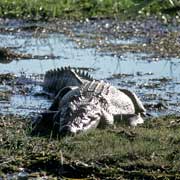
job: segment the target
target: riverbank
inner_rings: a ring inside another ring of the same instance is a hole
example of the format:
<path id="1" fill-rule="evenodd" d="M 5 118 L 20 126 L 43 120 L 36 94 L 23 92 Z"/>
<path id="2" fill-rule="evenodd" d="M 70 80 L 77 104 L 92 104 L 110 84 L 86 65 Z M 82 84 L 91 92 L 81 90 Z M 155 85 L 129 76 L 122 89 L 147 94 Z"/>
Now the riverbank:
<path id="1" fill-rule="evenodd" d="M 150 0 L 152 1 L 124 0 L 121 5 L 117 0 L 90 1 L 84 0 L 79 4 L 75 1 L 59 0 L 41 2 L 33 0 L 26 1 L 14 0 L 1 0 L 0 16 L 4 18 L 13 18 L 29 20 L 48 20 L 56 18 L 68 19 L 61 22 L 49 24 L 25 24 L 23 22 L 4 20 L 6 24 L 1 26 L 1 42 L 6 47 L 10 47 L 13 52 L 31 54 L 30 59 L 23 59 L 16 60 L 15 54 L 4 52 L 0 54 L 10 55 L 13 65 L 5 67 L 9 62 L 7 57 L 1 66 L 1 70 L 15 70 L 15 75 L 20 71 L 24 76 L 25 67 L 30 67 L 27 72 L 39 74 L 47 68 L 61 67 L 68 64 L 84 68 L 91 68 L 93 75 L 100 78 L 106 78 L 114 84 L 124 88 L 130 88 L 138 93 L 147 104 L 154 112 L 161 111 L 161 102 L 167 102 L 170 108 L 162 110 L 167 113 L 171 110 L 179 111 L 176 107 L 179 107 L 179 60 L 180 56 L 179 51 L 179 17 L 175 1 L 163 1 L 163 6 L 161 1 Z M 39 110 L 39 106 L 28 104 L 28 98 L 24 102 L 20 96 L 21 103 L 16 106 L 10 99 L 15 89 L 1 89 L 0 94 L 0 102 L 4 103 L 4 107 L 9 114 L 0 114 L 0 179 L 28 179 L 66 179 L 70 178 L 85 179 L 180 179 L 180 152 L 179 148 L 180 136 L 180 118 L 179 114 L 162 116 L 146 120 L 144 124 L 133 129 L 116 122 L 116 128 L 100 130 L 95 130 L 86 134 L 80 134 L 74 137 L 63 137 L 53 136 L 53 132 L 48 132 L 43 136 L 39 134 L 32 135 L 31 116 L 11 115 L 10 110 L 17 109 L 22 112 Z M 140 17 L 152 15 L 159 16 L 165 24 L 160 23 L 156 18 L 144 21 L 113 21 L 107 18 L 133 18 L 134 13 Z M 5 88 L 8 81 L 15 78 L 13 74 L 0 74 L 0 87 Z M 24 96 L 31 93 L 31 88 L 27 89 L 23 86 L 17 92 Z M 172 16 L 175 20 L 173 24 L 169 26 L 168 22 Z M 69 19 L 85 19 L 85 21 L 69 21 Z M 134 67 L 131 71 L 126 71 L 125 67 Z M 107 17 L 101 21 L 97 19 Z"/>
<path id="2" fill-rule="evenodd" d="M 56 137 L 52 137 L 52 132 L 43 137 L 31 135 L 31 126 L 27 118 L 9 115 L 6 116 L 0 115 L 0 142 L 1 146 L 0 153 L 0 177 L 11 176 L 16 176 L 24 173 L 29 179 L 33 178 L 44 177 L 53 179 L 57 179 L 61 177 L 93 179 L 116 179 L 120 177 L 124 179 L 138 178 L 143 179 L 149 178 L 162 179 L 162 178 L 173 179 L 180 177 L 179 168 L 180 170 L 180 165 L 179 161 L 180 155 L 179 147 L 180 135 L 179 117 L 172 116 L 153 119 L 146 121 L 144 125 L 135 128 L 135 129 L 120 125 L 117 123 L 115 129 L 96 130 L 86 134 L 80 134 L 74 137 L 68 137 L 62 138 Z"/>

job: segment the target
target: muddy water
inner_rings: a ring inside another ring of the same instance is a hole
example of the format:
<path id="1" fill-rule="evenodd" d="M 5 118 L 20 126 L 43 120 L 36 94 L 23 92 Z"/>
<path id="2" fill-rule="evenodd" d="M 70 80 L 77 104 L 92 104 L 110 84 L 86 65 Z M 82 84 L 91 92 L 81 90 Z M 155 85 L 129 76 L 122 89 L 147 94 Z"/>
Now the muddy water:
<path id="1" fill-rule="evenodd" d="M 0 73 L 13 73 L 19 76 L 23 73 L 27 75 L 38 74 L 44 74 L 47 70 L 64 66 L 69 66 L 87 68 L 91 68 L 89 73 L 96 79 L 102 79 L 111 83 L 119 88 L 127 88 L 137 93 L 138 95 L 147 106 L 151 112 L 157 115 L 164 115 L 174 113 L 179 115 L 180 109 L 180 59 L 174 58 L 163 59 L 156 61 L 152 61 L 150 58 L 152 54 L 127 52 L 122 54 L 119 56 L 114 55 L 109 52 L 100 52 L 95 48 L 79 48 L 77 43 L 68 36 L 61 33 L 44 33 L 37 35 L 31 32 L 22 32 L 11 33 L 0 33 L 0 47 L 11 47 L 15 52 L 22 53 L 29 53 L 35 56 L 38 55 L 45 55 L 43 59 L 28 59 L 14 60 L 8 63 L 0 64 Z M 0 101 L 1 112 L 7 113 L 28 114 L 34 112 L 36 112 L 48 107 L 51 101 L 43 97 L 35 97 L 31 94 L 25 95 L 15 94 L 11 96 L 9 101 Z M 120 44 L 129 44 L 144 43 L 145 39 L 138 39 L 134 38 L 122 39 L 109 39 L 109 42 Z M 159 102 L 166 105 L 168 109 L 150 108 L 154 105 L 158 104 Z M 56 58 L 50 59 L 46 59 L 46 55 L 52 55 Z M 37 91 L 36 88 L 31 91 Z"/>

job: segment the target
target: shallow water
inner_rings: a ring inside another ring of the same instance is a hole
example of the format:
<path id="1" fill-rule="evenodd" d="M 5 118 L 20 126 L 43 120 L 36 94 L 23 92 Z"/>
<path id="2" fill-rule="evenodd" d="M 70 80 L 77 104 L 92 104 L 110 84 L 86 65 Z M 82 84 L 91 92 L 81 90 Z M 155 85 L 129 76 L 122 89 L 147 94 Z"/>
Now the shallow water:
<path id="1" fill-rule="evenodd" d="M 165 102 L 169 106 L 167 110 L 155 112 L 153 109 L 153 113 L 159 114 L 180 113 L 180 59 L 172 58 L 155 61 L 151 60 L 150 55 L 152 54 L 136 53 L 130 53 L 128 52 L 123 54 L 119 57 L 107 52 L 107 53 L 98 52 L 95 48 L 78 48 L 78 45 L 67 36 L 60 33 L 46 33 L 38 35 L 31 32 L 18 32 L 13 34 L 5 33 L 0 34 L 0 47 L 12 47 L 16 52 L 29 53 L 35 55 L 53 55 L 57 58 L 40 60 L 38 59 L 29 59 L 15 60 L 6 64 L 0 64 L 0 73 L 5 73 L 10 72 L 19 75 L 23 72 L 27 75 L 33 74 L 44 74 L 47 70 L 64 66 L 83 67 L 88 68 L 92 68 L 95 70 L 88 72 L 95 78 L 107 81 L 120 88 L 127 88 L 137 93 L 144 103 L 151 103 Z M 51 102 L 42 97 L 35 97 L 31 95 L 26 96 L 17 94 L 11 97 L 9 102 L 0 102 L 1 111 L 7 113 L 27 114 L 41 110 L 48 107 Z M 144 40 L 131 38 L 133 39 L 112 39 L 109 41 L 120 44 L 139 43 L 144 42 Z"/>

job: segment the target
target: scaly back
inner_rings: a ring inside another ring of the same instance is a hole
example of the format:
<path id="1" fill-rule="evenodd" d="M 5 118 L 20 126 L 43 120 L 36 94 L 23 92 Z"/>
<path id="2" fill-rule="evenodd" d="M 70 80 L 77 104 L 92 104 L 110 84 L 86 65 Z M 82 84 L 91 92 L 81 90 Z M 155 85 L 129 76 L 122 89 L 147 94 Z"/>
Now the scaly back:
<path id="1" fill-rule="evenodd" d="M 79 86 L 86 82 L 91 81 L 94 79 L 87 73 L 89 72 L 82 71 L 75 68 L 67 67 L 61 68 L 59 68 L 52 70 L 47 71 L 44 78 L 44 85 L 43 83 L 44 90 L 45 90 L 49 92 L 56 93 L 63 88 L 67 86 Z"/>

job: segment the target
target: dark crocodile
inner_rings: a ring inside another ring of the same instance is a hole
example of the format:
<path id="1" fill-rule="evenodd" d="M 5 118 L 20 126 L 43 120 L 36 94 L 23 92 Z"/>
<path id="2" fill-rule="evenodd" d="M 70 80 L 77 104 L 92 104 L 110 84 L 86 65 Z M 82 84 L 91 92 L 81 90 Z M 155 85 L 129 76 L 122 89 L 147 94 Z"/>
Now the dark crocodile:
<path id="1" fill-rule="evenodd" d="M 47 71 L 45 75 L 44 81 L 44 85 L 43 86 L 45 91 L 51 92 L 56 94 L 58 92 L 64 88 L 65 87 L 72 86 L 70 87 L 76 86 L 80 87 L 78 86 L 85 84 L 83 83 L 91 81 L 94 79 L 88 74 L 89 73 L 82 70 L 79 70 L 75 68 L 67 67 L 63 67 L 65 68 L 60 68 L 52 70 Z"/>
<path id="2" fill-rule="evenodd" d="M 44 90 L 54 93 L 55 97 L 54 101 L 48 111 L 42 114 L 43 118 L 39 122 L 43 119 L 47 119 L 53 124 L 57 131 L 61 134 L 75 134 L 79 132 L 82 132 L 99 127 L 105 127 L 114 124 L 114 119 L 118 119 L 120 121 L 126 121 L 130 126 L 135 126 L 144 122 L 141 116 L 146 113 L 146 111 L 142 103 L 135 94 L 130 91 L 126 89 L 118 89 L 111 85 L 102 81 L 93 80 L 88 74 L 83 71 L 79 71 L 68 67 L 59 69 L 48 71 L 45 76 L 44 83 Z"/>

